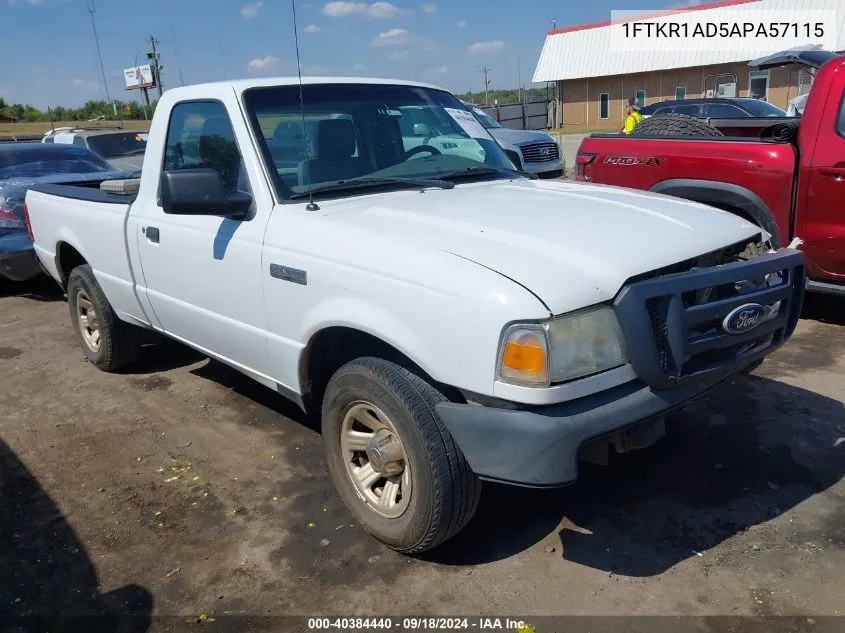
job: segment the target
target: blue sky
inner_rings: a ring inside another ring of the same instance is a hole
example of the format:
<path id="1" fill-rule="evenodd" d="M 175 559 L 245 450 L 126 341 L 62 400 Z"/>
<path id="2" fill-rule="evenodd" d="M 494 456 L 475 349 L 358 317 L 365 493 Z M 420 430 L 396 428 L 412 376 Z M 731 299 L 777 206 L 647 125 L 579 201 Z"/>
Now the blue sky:
<path id="1" fill-rule="evenodd" d="M 621 0 L 400 0 L 368 2 L 359 1 L 296 0 L 304 74 L 360 75 L 407 78 L 436 83 L 457 92 L 484 89 L 480 67 L 491 66 L 491 87 L 516 88 L 520 71 L 524 85 L 529 83 L 547 30 L 555 18 L 558 28 L 609 19 L 612 9 L 662 9 L 674 3 L 669 0 L 638 0 L 635 6 Z M 113 98 L 126 98 L 122 69 L 144 61 L 145 39 L 152 33 L 160 42 L 165 88 L 180 85 L 179 68 L 185 83 L 255 76 L 295 74 L 291 0 L 94 0 L 96 21 L 109 91 Z M 86 100 L 105 96 L 88 10 L 91 0 L 0 0 L 0 98 L 43 108 L 50 104 L 79 105 Z"/>

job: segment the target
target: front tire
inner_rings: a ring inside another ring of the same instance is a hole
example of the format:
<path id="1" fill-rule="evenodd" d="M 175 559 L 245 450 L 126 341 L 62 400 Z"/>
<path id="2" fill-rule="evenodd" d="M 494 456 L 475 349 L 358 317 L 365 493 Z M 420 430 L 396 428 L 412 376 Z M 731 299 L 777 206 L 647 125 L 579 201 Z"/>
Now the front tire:
<path id="1" fill-rule="evenodd" d="M 360 358 L 341 367 L 329 381 L 322 406 L 322 436 L 332 479 L 344 503 L 367 532 L 393 549 L 405 553 L 417 553 L 430 549 L 452 537 L 465 527 L 477 509 L 481 486 L 436 411 L 434 405 L 447 399 L 429 383 L 400 365 L 379 358 Z"/>
<path id="2" fill-rule="evenodd" d="M 90 266 L 86 264 L 73 269 L 68 277 L 67 291 L 69 310 L 72 324 L 78 340 L 88 361 L 103 371 L 114 372 L 135 361 L 140 351 L 140 329 L 119 320 L 96 279 Z"/>

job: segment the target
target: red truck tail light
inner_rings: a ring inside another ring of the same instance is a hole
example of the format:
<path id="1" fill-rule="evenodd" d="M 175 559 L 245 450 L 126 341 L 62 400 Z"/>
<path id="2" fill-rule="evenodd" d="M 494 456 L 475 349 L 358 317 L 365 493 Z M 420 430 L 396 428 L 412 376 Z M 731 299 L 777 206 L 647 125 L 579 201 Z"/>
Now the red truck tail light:
<path id="1" fill-rule="evenodd" d="M 590 178 L 587 172 L 587 168 L 595 159 L 597 155 L 590 153 L 578 153 L 576 157 L 576 163 L 575 176 L 577 181 L 589 181 Z"/>
<path id="2" fill-rule="evenodd" d="M 30 239 L 34 242 L 34 235 L 30 219 L 30 215 L 28 210 L 28 206 L 25 201 L 24 206 L 24 216 L 28 235 Z"/>

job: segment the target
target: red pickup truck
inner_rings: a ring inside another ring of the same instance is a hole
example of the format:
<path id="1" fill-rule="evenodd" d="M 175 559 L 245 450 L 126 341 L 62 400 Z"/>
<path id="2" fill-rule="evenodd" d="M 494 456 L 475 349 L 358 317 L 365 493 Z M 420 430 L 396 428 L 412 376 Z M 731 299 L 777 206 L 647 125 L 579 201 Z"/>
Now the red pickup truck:
<path id="1" fill-rule="evenodd" d="M 800 237 L 807 262 L 808 290 L 845 295 L 845 96 L 845 56 L 824 51 L 787 52 L 771 57 L 760 69 L 799 64 L 814 69 L 816 73 L 801 119 L 747 119 L 703 121 L 673 114 L 649 117 L 629 136 L 612 134 L 592 135 L 583 140 L 576 159 L 576 179 L 661 193 L 704 203 L 741 216 L 753 222 L 771 234 L 774 245 L 784 245 Z"/>

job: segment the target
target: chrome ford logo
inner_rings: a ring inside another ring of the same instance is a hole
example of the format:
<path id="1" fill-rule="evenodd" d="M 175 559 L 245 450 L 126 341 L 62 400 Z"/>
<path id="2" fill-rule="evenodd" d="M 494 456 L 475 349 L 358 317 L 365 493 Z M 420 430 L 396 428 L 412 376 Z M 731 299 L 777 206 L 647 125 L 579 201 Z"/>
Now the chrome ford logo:
<path id="1" fill-rule="evenodd" d="M 749 331 L 761 324 L 769 313 L 769 310 L 761 304 L 753 303 L 749 303 L 740 306 L 731 311 L 723 320 L 722 327 L 728 334 L 741 334 Z"/>

